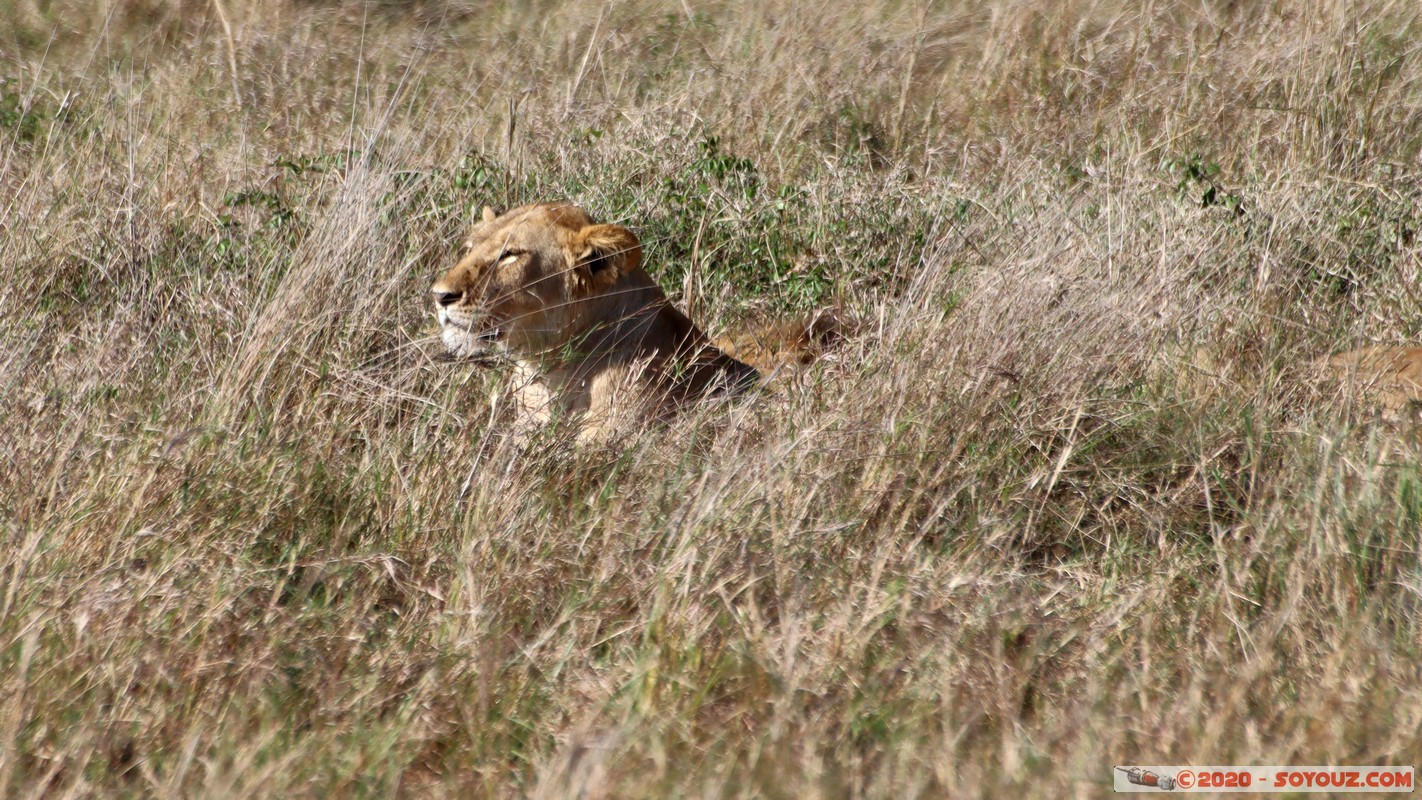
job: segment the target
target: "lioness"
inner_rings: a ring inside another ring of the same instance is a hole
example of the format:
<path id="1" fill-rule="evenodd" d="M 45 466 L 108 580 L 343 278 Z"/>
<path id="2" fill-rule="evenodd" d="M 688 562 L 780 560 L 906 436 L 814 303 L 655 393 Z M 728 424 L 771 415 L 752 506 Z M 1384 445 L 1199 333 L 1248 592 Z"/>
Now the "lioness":
<path id="1" fill-rule="evenodd" d="M 513 392 L 520 436 L 555 418 L 575 419 L 578 443 L 607 440 L 699 397 L 736 394 L 755 386 L 761 376 L 755 368 L 725 353 L 673 305 L 641 266 L 642 250 L 636 235 L 622 226 L 596 223 L 585 210 L 569 204 L 547 203 L 519 207 L 500 215 L 487 208 L 465 245 L 465 254 L 432 288 L 444 344 L 455 356 L 470 357 L 503 352 L 516 364 Z M 801 334 L 814 336 L 812 325 Z"/>
<path id="2" fill-rule="evenodd" d="M 1387 416 L 1401 416 L 1415 410 L 1422 401 L 1422 348 L 1384 345 L 1366 347 L 1341 353 L 1315 362 L 1315 369 L 1323 375 L 1339 380 L 1364 399 L 1379 407 Z"/>

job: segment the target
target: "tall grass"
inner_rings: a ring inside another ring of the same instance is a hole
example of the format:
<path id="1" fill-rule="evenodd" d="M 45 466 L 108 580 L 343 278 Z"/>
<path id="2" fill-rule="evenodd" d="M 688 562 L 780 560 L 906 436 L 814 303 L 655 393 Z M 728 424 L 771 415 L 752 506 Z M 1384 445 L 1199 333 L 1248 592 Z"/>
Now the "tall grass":
<path id="1" fill-rule="evenodd" d="M 684 2 L 16 0 L 0 27 L 0 742 L 0 796 L 1093 797 L 1107 791 L 1113 763 L 1422 763 L 1421 474 L 1417 430 L 1348 395 L 1311 386 L 1304 364 L 1349 345 L 1417 339 L 1422 258 L 1422 12 L 1405 0 L 900 3 Z M 501 373 L 441 359 L 427 293 L 479 206 L 567 198 L 642 235 L 651 272 L 710 329 L 837 303 L 863 322 L 858 335 L 777 392 L 740 405 L 702 408 L 612 450 L 516 449 L 501 436 Z"/>

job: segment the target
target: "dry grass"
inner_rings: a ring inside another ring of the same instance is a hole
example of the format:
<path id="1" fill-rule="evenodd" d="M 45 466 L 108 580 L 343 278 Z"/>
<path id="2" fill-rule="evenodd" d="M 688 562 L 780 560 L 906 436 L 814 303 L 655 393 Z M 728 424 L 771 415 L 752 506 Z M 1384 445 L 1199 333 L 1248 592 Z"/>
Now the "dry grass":
<path id="1" fill-rule="evenodd" d="M 1112 763 L 1421 763 L 1422 443 L 1414 429 L 1301 383 L 1298 366 L 1347 345 L 1417 339 L 1422 258 L 1422 15 L 1410 0 L 1293 3 L 1097 2 L 789 3 L 190 0 L 17 0 L 0 37 L 0 560 L 0 796 L 1091 797 L 1107 792 Z M 438 360 L 426 292 L 475 206 L 567 197 L 642 233 L 653 273 L 710 324 L 839 302 L 866 322 L 864 332 L 775 397 L 690 415 L 615 452 L 510 451 L 496 431 L 498 373 Z"/>

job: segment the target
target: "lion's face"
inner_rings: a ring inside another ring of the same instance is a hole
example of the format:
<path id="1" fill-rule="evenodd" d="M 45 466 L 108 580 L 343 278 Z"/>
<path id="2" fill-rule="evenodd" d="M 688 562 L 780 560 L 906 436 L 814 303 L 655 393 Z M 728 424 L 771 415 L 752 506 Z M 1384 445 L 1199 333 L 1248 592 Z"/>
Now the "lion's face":
<path id="1" fill-rule="evenodd" d="M 432 288 L 445 346 L 458 357 L 475 357 L 504 349 L 518 355 L 532 355 L 557 348 L 577 331 L 582 300 L 608 290 L 620 275 L 639 267 L 641 252 L 635 236 L 620 226 L 595 224 L 583 209 L 564 204 L 541 204 L 516 208 L 500 216 L 485 208 L 483 220 L 473 229 L 459 262 L 436 281 Z"/>

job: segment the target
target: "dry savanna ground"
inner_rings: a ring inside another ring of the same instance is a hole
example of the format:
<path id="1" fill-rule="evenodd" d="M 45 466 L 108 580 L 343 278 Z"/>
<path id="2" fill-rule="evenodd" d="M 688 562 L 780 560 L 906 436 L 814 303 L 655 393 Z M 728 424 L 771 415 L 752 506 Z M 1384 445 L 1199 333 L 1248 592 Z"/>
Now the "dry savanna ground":
<path id="1" fill-rule="evenodd" d="M 1422 764 L 1422 437 L 1406 414 L 1381 414 L 1353 391 L 1309 380 L 1308 362 L 1346 347 L 1422 339 L 1422 11 L 1413 0 L 752 1 L 436 0 L 8 0 L 0 17 L 0 797 L 1099 797 L 1115 763 Z M 427 291 L 478 207 L 567 198 L 640 233 L 651 273 L 711 330 L 838 305 L 861 323 L 837 351 L 763 398 L 694 412 L 610 449 L 516 448 L 501 433 L 499 369 L 441 359 Z"/>

